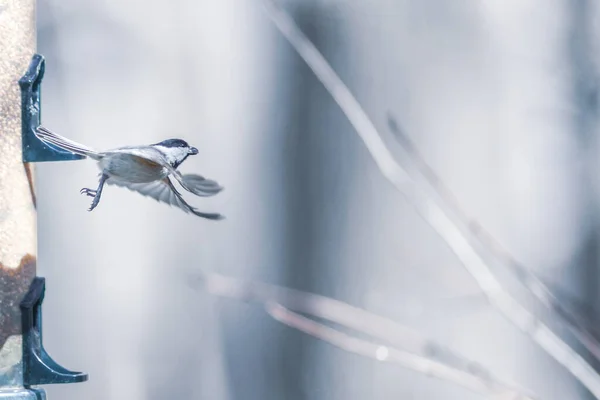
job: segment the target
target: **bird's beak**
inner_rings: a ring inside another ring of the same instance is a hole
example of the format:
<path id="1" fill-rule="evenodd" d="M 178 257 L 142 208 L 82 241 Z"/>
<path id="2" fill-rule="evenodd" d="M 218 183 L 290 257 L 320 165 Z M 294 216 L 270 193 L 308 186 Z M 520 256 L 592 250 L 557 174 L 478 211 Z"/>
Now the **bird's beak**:
<path id="1" fill-rule="evenodd" d="M 192 146 L 189 150 L 191 155 L 197 155 L 199 152 L 197 148 L 193 147 Z"/>

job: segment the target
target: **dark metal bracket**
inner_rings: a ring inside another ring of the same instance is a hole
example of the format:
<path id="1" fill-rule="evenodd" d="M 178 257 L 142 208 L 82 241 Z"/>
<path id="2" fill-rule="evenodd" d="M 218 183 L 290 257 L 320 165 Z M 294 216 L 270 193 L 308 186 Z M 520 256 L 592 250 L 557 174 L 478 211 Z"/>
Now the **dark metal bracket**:
<path id="1" fill-rule="evenodd" d="M 84 159 L 83 156 L 74 154 L 43 142 L 36 136 L 35 131 L 37 127 L 41 125 L 41 113 L 40 100 L 41 82 L 43 78 L 45 69 L 45 61 L 43 56 L 35 53 L 25 75 L 19 81 L 19 85 L 21 89 L 22 141 L 23 162 L 67 161 Z"/>
<path id="2" fill-rule="evenodd" d="M 41 306 L 44 298 L 45 290 L 45 278 L 35 277 L 28 292 L 20 303 L 20 307 L 22 315 L 23 357 L 23 380 L 26 387 L 34 385 L 82 382 L 88 380 L 88 375 L 81 372 L 73 372 L 62 367 L 51 358 L 43 347 L 42 338 L 42 310 Z"/>
<path id="3" fill-rule="evenodd" d="M 54 361 L 44 349 L 42 341 L 42 304 L 45 292 L 45 278 L 36 277 L 32 282 L 28 292 L 20 303 L 22 319 L 22 339 L 23 384 L 26 388 L 35 385 L 82 382 L 88 380 L 88 374 L 67 370 Z M 41 122 L 40 91 L 45 69 L 45 61 L 43 56 L 35 54 L 25 74 L 19 81 L 21 92 L 22 142 L 22 154 L 23 162 L 65 161 L 83 159 L 84 157 L 66 151 L 41 141 L 35 133 Z"/>

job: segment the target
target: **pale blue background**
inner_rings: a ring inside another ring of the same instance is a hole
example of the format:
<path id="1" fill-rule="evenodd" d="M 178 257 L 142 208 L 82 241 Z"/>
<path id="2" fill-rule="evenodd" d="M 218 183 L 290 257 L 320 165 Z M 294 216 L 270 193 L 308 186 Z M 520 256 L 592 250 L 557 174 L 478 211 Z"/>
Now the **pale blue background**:
<path id="1" fill-rule="evenodd" d="M 37 179 L 39 206 L 39 274 L 46 277 L 48 290 L 44 307 L 46 348 L 63 365 L 91 373 L 88 384 L 48 387 L 49 399 L 359 400 L 364 399 L 481 399 L 456 386 L 342 351 L 270 320 L 259 306 L 214 298 L 187 285 L 189 269 L 205 270 L 284 285 L 333 297 L 406 323 L 549 400 L 591 398 L 568 373 L 488 305 L 475 284 L 447 247 L 382 176 L 343 113 L 263 12 L 260 0 L 190 1 L 40 0 L 38 10 L 39 51 L 48 59 L 43 88 L 43 121 L 50 129 L 98 149 L 155 142 L 171 137 L 182 137 L 201 150 L 180 168 L 219 180 L 227 189 L 215 198 L 189 200 L 204 210 L 224 212 L 228 219 L 218 223 L 201 220 L 122 189 L 108 187 L 97 210 L 88 214 L 89 199 L 78 194 L 79 188 L 96 186 L 96 166 L 89 161 L 39 165 Z M 468 213 L 489 229 L 507 249 L 556 288 L 562 297 L 594 307 L 598 302 L 598 58 L 600 7 L 593 1 L 544 0 L 494 1 L 394 0 L 286 1 L 287 8 L 357 97 L 393 149 L 399 148 L 386 124 L 386 113 L 392 112 Z"/>

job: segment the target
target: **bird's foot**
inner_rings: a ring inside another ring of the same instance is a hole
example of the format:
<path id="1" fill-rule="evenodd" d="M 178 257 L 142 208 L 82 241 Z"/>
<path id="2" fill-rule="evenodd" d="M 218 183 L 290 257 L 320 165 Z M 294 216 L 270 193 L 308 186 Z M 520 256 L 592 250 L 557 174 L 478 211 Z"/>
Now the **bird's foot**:
<path id="1" fill-rule="evenodd" d="M 91 197 L 95 197 L 97 193 L 97 191 L 92 189 L 86 188 L 84 188 L 80 190 L 80 194 L 84 194 Z"/>
<path id="2" fill-rule="evenodd" d="M 99 199 L 98 197 L 94 197 L 94 198 L 90 207 L 88 210 L 88 211 L 92 211 L 95 207 L 96 208 L 99 203 Z"/>
<path id="3" fill-rule="evenodd" d="M 87 188 L 83 188 L 82 190 L 81 188 L 80 194 L 84 194 L 88 196 L 93 197 L 93 200 L 91 205 L 88 211 L 92 211 L 95 207 L 96 208 L 99 202 L 100 198 L 98 191 L 96 190 L 91 189 Z"/>

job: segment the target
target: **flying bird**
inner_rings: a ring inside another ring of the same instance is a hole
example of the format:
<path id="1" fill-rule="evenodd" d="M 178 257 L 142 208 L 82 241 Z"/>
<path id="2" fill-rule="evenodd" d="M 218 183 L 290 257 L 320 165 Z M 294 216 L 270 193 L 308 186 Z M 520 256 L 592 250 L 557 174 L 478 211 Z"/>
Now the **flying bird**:
<path id="1" fill-rule="evenodd" d="M 171 176 L 187 191 L 201 197 L 214 196 L 223 189 L 217 182 L 194 174 L 181 174 L 177 169 L 189 156 L 198 154 L 198 149 L 190 146 L 183 139 L 169 139 L 155 144 L 139 146 L 127 146 L 105 151 L 99 152 L 63 137 L 41 126 L 36 129 L 36 135 L 44 142 L 58 147 L 67 151 L 87 157 L 96 161 L 101 171 L 97 189 L 83 188 L 80 193 L 94 198 L 88 211 L 95 209 L 99 204 L 103 189 L 105 184 L 124 187 L 159 201 L 179 208 L 185 212 L 211 220 L 219 220 L 224 218 L 221 214 L 202 212 L 188 204 L 172 182 Z"/>

